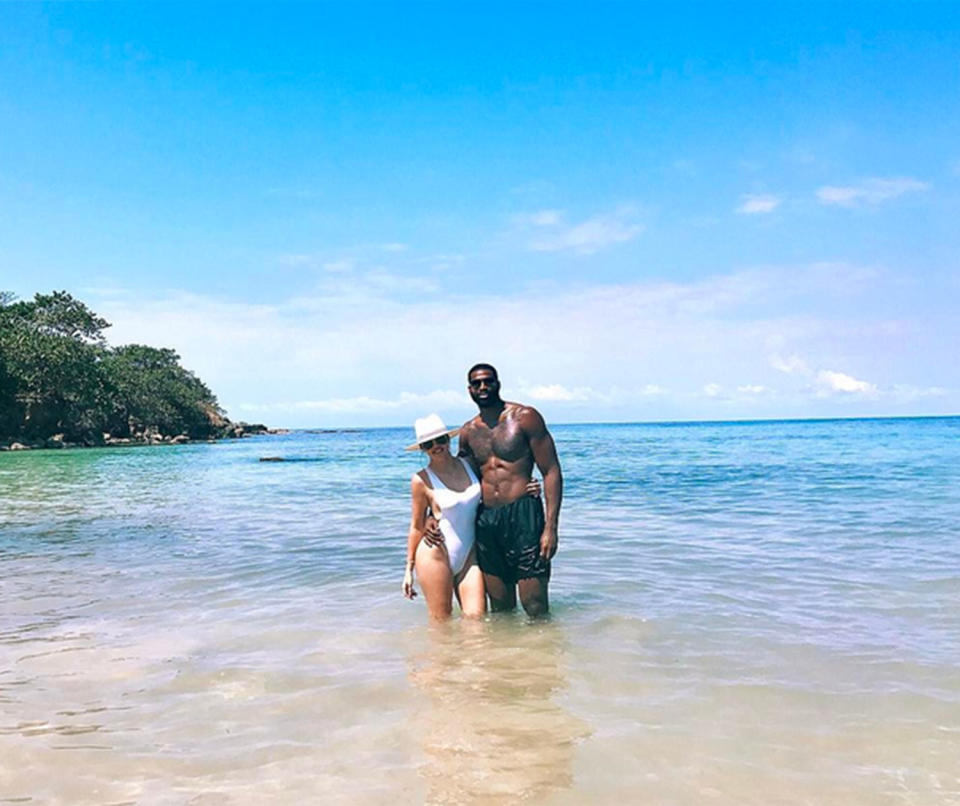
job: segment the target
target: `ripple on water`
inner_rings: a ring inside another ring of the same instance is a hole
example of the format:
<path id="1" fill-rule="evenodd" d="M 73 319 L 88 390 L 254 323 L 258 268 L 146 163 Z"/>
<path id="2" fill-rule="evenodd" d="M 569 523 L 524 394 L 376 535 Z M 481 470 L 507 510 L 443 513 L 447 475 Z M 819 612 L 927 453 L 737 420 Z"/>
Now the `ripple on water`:
<path id="1" fill-rule="evenodd" d="M 0 456 L 0 735 L 5 797 L 60 803 L 176 802 L 281 803 L 322 800 L 430 802 L 878 803 L 960 802 L 960 617 L 959 613 L 960 445 L 956 420 L 561 427 L 554 429 L 567 480 L 560 546 L 551 585 L 553 619 L 533 624 L 518 614 L 428 628 L 422 601 L 405 602 L 399 594 L 408 515 L 408 479 L 421 460 L 403 452 L 405 430 L 312 434 L 165 449 L 68 451 Z M 269 453 L 292 461 L 259 463 Z"/>

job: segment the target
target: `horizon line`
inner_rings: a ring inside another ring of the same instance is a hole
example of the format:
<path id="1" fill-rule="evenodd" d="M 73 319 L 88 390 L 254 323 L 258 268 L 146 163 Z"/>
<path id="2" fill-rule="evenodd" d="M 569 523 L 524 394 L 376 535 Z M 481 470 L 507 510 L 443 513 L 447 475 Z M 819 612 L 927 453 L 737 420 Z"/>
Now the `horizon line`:
<path id="1" fill-rule="evenodd" d="M 960 414 L 936 415 L 875 415 L 836 417 L 816 417 L 758 418 L 718 420 L 714 419 L 700 420 L 593 421 L 573 422 L 557 422 L 551 427 L 625 425 L 732 425 L 829 422 L 885 421 L 890 420 L 933 420 L 960 419 Z M 332 432 L 387 430 L 410 429 L 410 424 L 382 426 L 336 426 L 268 427 L 291 432 L 307 432 L 311 431 Z"/>

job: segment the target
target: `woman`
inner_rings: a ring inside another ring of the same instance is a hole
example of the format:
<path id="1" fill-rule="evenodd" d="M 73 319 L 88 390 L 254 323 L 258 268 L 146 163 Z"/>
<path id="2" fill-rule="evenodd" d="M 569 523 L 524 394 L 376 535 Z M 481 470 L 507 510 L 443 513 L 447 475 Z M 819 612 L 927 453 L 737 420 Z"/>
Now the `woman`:
<path id="1" fill-rule="evenodd" d="M 428 456 L 428 465 L 411 477 L 412 509 L 403 592 L 408 599 L 415 598 L 414 569 L 426 599 L 430 618 L 437 620 L 448 619 L 452 612 L 452 600 L 455 593 L 464 616 L 476 618 L 482 616 L 486 609 L 485 589 L 474 546 L 476 513 L 481 500 L 481 486 L 476 470 L 464 459 L 453 456 L 450 450 L 450 440 L 460 429 L 448 429 L 437 414 L 415 420 L 416 442 L 405 450 L 421 450 Z M 437 517 L 444 540 L 440 546 L 430 546 L 421 540 L 429 511 Z M 539 483 L 531 481 L 527 492 L 539 496 Z"/>

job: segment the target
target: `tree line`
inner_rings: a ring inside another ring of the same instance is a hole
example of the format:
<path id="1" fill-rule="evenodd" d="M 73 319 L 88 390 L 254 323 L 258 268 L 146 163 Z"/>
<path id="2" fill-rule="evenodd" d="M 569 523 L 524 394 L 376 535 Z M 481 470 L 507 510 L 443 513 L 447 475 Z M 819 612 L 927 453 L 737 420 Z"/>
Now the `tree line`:
<path id="1" fill-rule="evenodd" d="M 99 444 L 109 438 L 141 439 L 154 435 L 185 436 L 195 440 L 222 436 L 230 425 L 211 390 L 193 373 L 181 366 L 176 351 L 137 344 L 109 347 L 103 334 L 110 324 L 64 290 L 46 294 L 36 294 L 32 300 L 17 300 L 12 294 L 0 291 L 0 438 L 36 441 L 57 437 L 73 443 Z"/>

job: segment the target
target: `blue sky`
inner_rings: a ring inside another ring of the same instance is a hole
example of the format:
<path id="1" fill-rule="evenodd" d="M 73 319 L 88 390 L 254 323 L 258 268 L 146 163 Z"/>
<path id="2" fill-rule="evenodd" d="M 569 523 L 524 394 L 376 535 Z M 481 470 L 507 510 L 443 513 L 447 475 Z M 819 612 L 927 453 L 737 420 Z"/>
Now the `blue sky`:
<path id="1" fill-rule="evenodd" d="M 506 396 L 535 404 L 554 422 L 960 413 L 960 270 L 960 14 L 952 3 L 896 3 L 688 5 L 620 4 L 346 5 L 0 4 L 0 287 L 24 296 L 64 287 L 111 320 L 110 342 L 171 346 L 214 390 L 232 417 L 289 426 L 395 425 L 434 409 L 454 423 L 471 414 L 463 373 L 476 360 L 498 364 Z"/>

